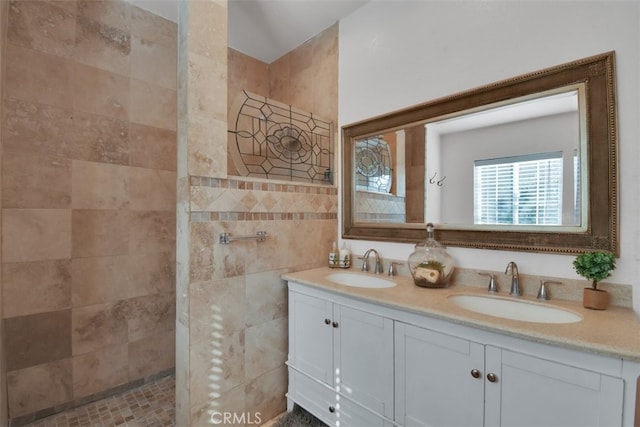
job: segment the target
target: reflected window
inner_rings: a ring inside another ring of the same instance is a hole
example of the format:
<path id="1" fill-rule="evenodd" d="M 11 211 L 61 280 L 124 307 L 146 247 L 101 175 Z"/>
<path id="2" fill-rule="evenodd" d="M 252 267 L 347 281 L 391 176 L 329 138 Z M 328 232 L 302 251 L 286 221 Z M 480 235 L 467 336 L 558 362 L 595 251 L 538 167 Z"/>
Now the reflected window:
<path id="1" fill-rule="evenodd" d="M 562 151 L 545 153 L 480 160 L 474 161 L 474 224 L 539 225 L 562 225 Z"/>
<path id="2" fill-rule="evenodd" d="M 359 190 L 389 193 L 391 188 L 392 180 L 391 156 L 388 143 L 383 138 L 375 137 L 357 141 L 355 145 L 355 163 L 356 189 Z"/>

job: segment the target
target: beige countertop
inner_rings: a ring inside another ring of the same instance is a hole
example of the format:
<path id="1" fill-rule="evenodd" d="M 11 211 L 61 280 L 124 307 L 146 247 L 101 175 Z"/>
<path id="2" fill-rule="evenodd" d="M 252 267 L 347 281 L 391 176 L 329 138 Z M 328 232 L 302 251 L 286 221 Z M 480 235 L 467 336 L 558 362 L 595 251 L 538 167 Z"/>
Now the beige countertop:
<path id="1" fill-rule="evenodd" d="M 585 309 L 580 302 L 556 299 L 542 303 L 571 310 L 583 317 L 582 321 L 566 324 L 546 324 L 512 320 L 476 313 L 459 307 L 448 297 L 457 294 L 491 295 L 484 288 L 455 284 L 443 289 L 431 289 L 415 286 L 410 276 L 396 276 L 389 279 L 397 283 L 396 287 L 379 289 L 350 287 L 334 283 L 326 279 L 327 274 L 340 271 L 347 271 L 351 273 L 364 274 L 355 269 L 345 270 L 324 267 L 299 272 L 284 274 L 283 279 L 293 281 L 381 305 L 425 315 L 491 331 L 529 340 L 633 361 L 640 362 L 640 324 L 632 309 L 613 306 L 603 311 Z M 521 300 L 539 303 L 533 295 L 524 295 Z M 499 296 L 509 298 L 507 293 L 501 292 Z M 385 274 L 378 277 L 390 278 Z"/>

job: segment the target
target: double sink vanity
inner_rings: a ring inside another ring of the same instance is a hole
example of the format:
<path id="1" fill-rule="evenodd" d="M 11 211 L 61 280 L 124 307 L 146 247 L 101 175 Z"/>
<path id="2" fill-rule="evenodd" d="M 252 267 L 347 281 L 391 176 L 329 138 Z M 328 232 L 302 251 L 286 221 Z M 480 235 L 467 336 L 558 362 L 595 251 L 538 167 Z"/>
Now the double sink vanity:
<path id="1" fill-rule="evenodd" d="M 332 427 L 411 426 L 625 426 L 640 425 L 640 399 L 636 398 L 640 372 L 640 324 L 630 308 L 612 307 L 604 311 L 587 310 L 577 301 L 555 299 L 546 302 L 547 291 L 541 285 L 537 300 L 531 291 L 520 297 L 515 263 L 511 263 L 512 292 L 491 293 L 461 274 L 450 287 L 437 289 L 415 286 L 411 276 L 396 276 L 321 268 L 282 275 L 289 287 L 288 410 L 298 404 Z M 434 238 L 446 246 L 531 252 L 576 254 L 589 251 L 603 251 L 619 255 L 615 66 L 615 52 L 611 51 L 447 96 L 342 127 L 342 239 L 414 243 L 425 238 L 424 223 L 438 223 Z M 552 158 L 564 178 L 539 181 L 557 183 L 553 189 L 534 184 L 520 186 L 520 179 L 485 178 L 485 167 L 523 168 L 531 162 L 541 166 Z M 548 192 L 564 196 L 531 208 L 528 195 Z M 538 218 L 533 212 L 555 212 L 556 218 Z M 429 266 L 437 282 L 445 270 Z M 485 188 L 501 188 L 494 201 Z M 377 252 L 372 250 L 377 259 L 374 272 L 383 273 Z"/>
<path id="2" fill-rule="evenodd" d="M 331 426 L 514 425 L 596 425 L 605 426 L 633 425 L 636 408 L 636 385 L 640 370 L 640 324 L 631 309 L 619 307 L 598 311 L 584 309 L 579 302 L 556 299 L 539 303 L 533 296 L 510 297 L 507 292 L 492 295 L 484 288 L 456 283 L 445 289 L 429 289 L 415 286 L 410 276 L 389 276 L 355 271 L 319 268 L 283 275 L 289 286 L 289 373 L 288 410 L 298 404 Z"/>

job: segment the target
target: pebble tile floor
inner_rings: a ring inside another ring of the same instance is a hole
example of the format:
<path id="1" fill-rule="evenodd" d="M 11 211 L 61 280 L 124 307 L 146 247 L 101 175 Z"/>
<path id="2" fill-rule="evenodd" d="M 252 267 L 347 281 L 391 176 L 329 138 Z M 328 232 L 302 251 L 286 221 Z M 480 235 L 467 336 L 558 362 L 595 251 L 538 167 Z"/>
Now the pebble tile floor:
<path id="1" fill-rule="evenodd" d="M 44 418 L 27 425 L 29 427 L 111 427 L 115 426 L 138 427 L 156 427 L 175 426 L 175 410 L 174 406 L 175 396 L 175 376 L 169 376 L 147 384 L 138 388 L 73 409 Z"/>

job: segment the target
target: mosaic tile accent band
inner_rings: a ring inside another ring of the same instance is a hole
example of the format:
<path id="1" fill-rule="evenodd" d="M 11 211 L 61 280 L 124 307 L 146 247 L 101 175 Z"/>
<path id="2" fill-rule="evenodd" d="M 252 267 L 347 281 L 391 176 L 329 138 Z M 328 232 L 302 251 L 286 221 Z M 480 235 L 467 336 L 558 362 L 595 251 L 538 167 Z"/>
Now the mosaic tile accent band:
<path id="1" fill-rule="evenodd" d="M 235 221 L 277 220 L 320 219 L 337 219 L 337 188 L 333 187 L 271 183 L 200 177 L 191 177 L 191 204 L 192 220 L 197 221 L 222 220 Z"/>
<path id="2" fill-rule="evenodd" d="M 324 220 L 337 219 L 337 213 L 258 213 L 236 212 L 192 212 L 190 217 L 192 222 L 227 221 L 277 221 L 282 220 L 286 221 L 309 220 Z"/>
<path id="3" fill-rule="evenodd" d="M 337 195 L 337 187 L 302 185 L 298 185 L 283 183 L 270 183 L 259 181 L 250 181 L 235 179 L 228 179 L 194 176 L 190 176 L 190 184 L 193 186 L 199 186 L 216 188 L 231 189 L 252 190 L 276 192 L 289 192 L 315 194 Z"/>

